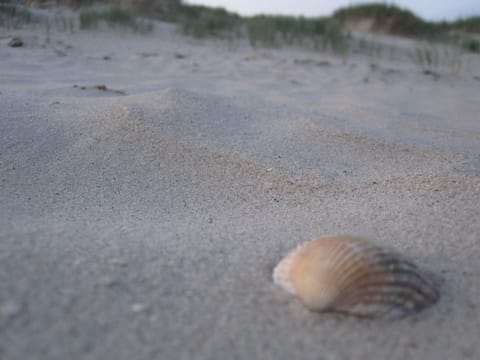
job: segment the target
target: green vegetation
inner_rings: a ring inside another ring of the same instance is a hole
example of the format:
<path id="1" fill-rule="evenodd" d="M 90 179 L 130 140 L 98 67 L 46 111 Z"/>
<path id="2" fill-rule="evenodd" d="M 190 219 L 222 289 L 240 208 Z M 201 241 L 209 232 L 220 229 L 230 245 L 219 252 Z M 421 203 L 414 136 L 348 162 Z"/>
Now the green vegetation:
<path id="1" fill-rule="evenodd" d="M 372 21 L 371 30 L 379 32 L 383 32 L 395 35 L 406 36 L 430 36 L 434 34 L 436 29 L 434 25 L 426 22 L 409 11 L 400 8 L 394 5 L 375 3 L 356 5 L 342 8 L 334 12 L 333 18 L 343 24 L 350 22 L 360 21 L 358 20 L 368 19 Z"/>
<path id="2" fill-rule="evenodd" d="M 382 56 L 389 46 L 370 41 L 352 38 L 346 29 L 360 22 L 367 22 L 371 31 L 411 37 L 430 42 L 428 46 L 421 46 L 410 54 L 410 58 L 426 72 L 436 72 L 440 59 L 445 53 L 438 53 L 439 43 L 449 44 L 454 49 L 447 55 L 452 68 L 456 68 L 460 51 L 475 53 L 480 53 L 480 39 L 471 33 L 480 33 L 480 16 L 472 17 L 451 22 L 427 22 L 409 11 L 396 6 L 382 3 L 374 3 L 351 6 L 339 9 L 330 17 L 320 17 L 312 18 L 288 16 L 260 15 L 249 17 L 244 17 L 221 8 L 183 4 L 178 0 L 130 0 L 129 7 L 105 6 L 89 7 L 93 4 L 101 5 L 99 1 L 91 0 L 62 0 L 73 7 L 79 9 L 78 20 L 67 16 L 59 10 L 53 15 L 45 15 L 21 5 L 16 1 L 0 0 L 0 25 L 9 28 L 17 28 L 25 24 L 40 24 L 45 27 L 48 39 L 51 29 L 73 32 L 79 23 L 80 29 L 89 29 L 105 26 L 130 29 L 139 33 L 150 33 L 153 29 L 152 18 L 177 23 L 184 34 L 196 37 L 218 37 L 224 39 L 247 38 L 253 47 L 277 47 L 285 44 L 300 46 L 332 52 L 344 56 L 351 52 L 365 53 L 374 60 Z M 393 54 L 397 50 L 391 47 L 389 52 Z"/>
<path id="3" fill-rule="evenodd" d="M 329 49 L 341 53 L 345 51 L 346 47 L 346 38 L 342 30 L 337 23 L 328 18 L 323 17 L 315 18 L 258 15 L 250 18 L 246 18 L 246 29 L 252 46 L 258 45 L 271 47 L 286 43 L 291 45 L 296 44 L 304 44 L 308 42 L 316 48 Z"/>
<path id="4" fill-rule="evenodd" d="M 464 19 L 460 19 L 455 21 L 451 24 L 451 28 L 457 30 L 472 33 L 480 33 L 480 16 L 474 16 Z"/>
<path id="5" fill-rule="evenodd" d="M 480 41 L 472 37 L 466 37 L 468 38 L 464 38 L 461 42 L 461 48 L 465 51 L 473 53 L 480 53 Z"/>
<path id="6" fill-rule="evenodd" d="M 439 54 L 435 47 L 424 46 L 423 47 L 419 47 L 412 51 L 409 55 L 412 61 L 426 74 L 431 74 L 437 76 L 437 69 L 439 66 Z"/>
<path id="7" fill-rule="evenodd" d="M 224 38 L 233 38 L 246 35 L 253 47 L 260 46 L 273 47 L 285 44 L 310 46 L 317 49 L 328 49 L 336 53 L 345 54 L 351 42 L 344 25 L 350 24 L 363 20 L 371 20 L 371 30 L 375 32 L 418 38 L 423 40 L 449 42 L 457 46 L 459 38 L 461 48 L 465 51 L 478 52 L 479 42 L 471 36 L 462 40 L 465 32 L 480 32 L 480 16 L 463 19 L 452 22 L 427 22 L 411 12 L 392 5 L 380 3 L 371 3 L 340 8 L 330 17 L 311 18 L 288 16 L 259 15 L 251 17 L 242 17 L 237 14 L 229 12 L 222 8 L 213 8 L 201 6 L 182 4 L 168 14 L 164 12 L 159 16 L 161 19 L 179 23 L 182 31 L 186 34 L 197 37 L 212 36 Z M 374 53 L 381 53 L 379 49 L 369 49 Z"/>
<path id="8" fill-rule="evenodd" d="M 461 50 L 459 46 L 443 46 L 431 43 L 425 43 L 409 53 L 410 59 L 421 69 L 423 73 L 437 77 L 439 76 L 440 72 L 447 70 L 449 72 L 455 74 L 459 72 L 462 66 L 461 57 Z"/>
<path id="9" fill-rule="evenodd" d="M 222 8 L 211 8 L 203 6 L 181 5 L 177 10 L 173 17 L 166 18 L 179 23 L 183 32 L 196 37 L 213 36 L 224 38 L 232 38 L 245 36 L 249 39 L 252 46 L 261 46 L 272 47 L 284 44 L 309 44 L 317 48 L 330 49 L 336 52 L 344 52 L 346 48 L 346 38 L 340 26 L 334 21 L 326 17 L 312 18 L 284 16 L 259 15 L 251 17 L 242 17 L 237 14 L 229 12 Z"/>
<path id="10" fill-rule="evenodd" d="M 367 19 L 372 21 L 371 28 L 372 31 L 402 36 L 434 39 L 443 38 L 448 38 L 448 32 L 456 31 L 480 33 L 480 16 L 476 16 L 451 22 L 428 22 L 417 16 L 410 11 L 400 8 L 396 6 L 382 3 L 369 3 L 341 8 L 334 12 L 332 17 L 342 24 L 354 23 L 354 22 Z"/>
<path id="11" fill-rule="evenodd" d="M 31 12 L 28 8 L 20 6 L 6 2 L 0 2 L 0 26 L 8 28 L 18 28 L 26 24 L 30 24 L 39 20 L 31 13 Z"/>
<path id="12" fill-rule="evenodd" d="M 241 27 L 240 16 L 229 12 L 222 8 L 211 8 L 203 6 L 186 5 L 182 5 L 179 11 L 175 14 L 177 22 L 179 22 L 183 32 L 196 37 L 212 36 L 225 37 L 229 37 L 240 32 Z"/>
<path id="13" fill-rule="evenodd" d="M 79 16 L 80 29 L 86 29 L 97 28 L 101 22 L 107 23 L 109 27 L 116 28 L 120 27 L 129 28 L 136 32 L 143 33 L 147 33 L 153 31 L 153 24 L 149 21 L 138 17 L 131 11 L 127 9 L 119 7 L 111 7 L 102 11 L 98 11 L 89 9 L 81 10 Z"/>

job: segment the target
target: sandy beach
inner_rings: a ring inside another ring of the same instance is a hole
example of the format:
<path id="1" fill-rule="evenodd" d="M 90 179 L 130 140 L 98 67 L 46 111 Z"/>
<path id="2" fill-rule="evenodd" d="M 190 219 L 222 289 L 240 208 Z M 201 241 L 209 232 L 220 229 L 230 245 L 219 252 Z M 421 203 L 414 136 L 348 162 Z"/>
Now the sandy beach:
<path id="1" fill-rule="evenodd" d="M 0 31 L 0 360 L 31 359 L 388 359 L 480 359 L 480 55 L 463 53 L 459 70 L 441 63 L 435 76 L 426 74 L 407 56 L 415 41 L 378 36 L 377 41 L 394 44 L 380 55 L 350 54 L 344 57 L 297 47 L 253 48 L 244 40 L 195 39 L 180 34 L 173 25 L 157 22 L 152 33 L 144 35 L 113 29 L 45 33 L 35 28 Z M 291 248 L 309 239 L 329 233 L 350 233 L 364 236 L 400 252 L 431 274 L 441 286 L 439 303 L 411 317 L 396 321 L 364 320 L 343 315 L 312 313 L 272 282 L 272 268 Z M 13 35 L 23 38 L 22 47 L 7 46 Z"/>

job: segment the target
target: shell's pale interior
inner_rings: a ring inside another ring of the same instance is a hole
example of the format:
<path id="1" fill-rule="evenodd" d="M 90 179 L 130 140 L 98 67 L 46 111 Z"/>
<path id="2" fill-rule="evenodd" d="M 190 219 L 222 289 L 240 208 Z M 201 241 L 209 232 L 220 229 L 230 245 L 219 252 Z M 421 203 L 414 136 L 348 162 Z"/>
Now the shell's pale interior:
<path id="1" fill-rule="evenodd" d="M 332 237 L 313 240 L 301 245 L 288 254 L 276 267 L 274 271 L 274 281 L 284 289 L 293 294 L 299 296 L 300 300 L 309 308 L 313 310 L 320 311 L 328 309 L 338 294 L 338 288 L 331 277 L 332 272 L 332 268 L 335 264 L 331 260 L 331 248 L 336 239 Z"/>

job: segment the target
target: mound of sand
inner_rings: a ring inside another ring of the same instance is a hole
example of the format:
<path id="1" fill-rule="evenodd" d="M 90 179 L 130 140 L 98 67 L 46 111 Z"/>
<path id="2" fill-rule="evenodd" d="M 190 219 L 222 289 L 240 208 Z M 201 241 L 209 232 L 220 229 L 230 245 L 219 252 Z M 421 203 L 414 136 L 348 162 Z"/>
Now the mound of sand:
<path id="1" fill-rule="evenodd" d="M 58 35 L 69 48 L 62 58 L 24 33 L 25 48 L 0 47 L 0 135 L 0 358 L 5 359 L 100 359 L 224 359 L 228 358 L 269 359 L 477 358 L 480 323 L 480 221 L 480 127 L 476 117 L 480 110 L 476 96 L 479 86 L 468 73 L 478 62 L 461 75 L 434 80 L 394 61 L 402 76 L 372 72 L 367 83 L 362 58 L 350 59 L 347 65 L 330 57 L 331 66 L 317 66 L 294 59 L 317 56 L 289 49 L 264 53 L 241 47 L 233 49 L 209 40 L 198 45 L 162 29 L 154 38 L 111 33 Z M 321 234 L 339 232 L 361 234 L 400 251 L 432 272 L 442 284 L 440 303 L 414 317 L 391 323 L 364 321 L 339 315 L 311 313 L 271 282 L 271 271 L 278 260 L 296 244 Z M 123 95 L 109 89 L 124 89 Z"/>

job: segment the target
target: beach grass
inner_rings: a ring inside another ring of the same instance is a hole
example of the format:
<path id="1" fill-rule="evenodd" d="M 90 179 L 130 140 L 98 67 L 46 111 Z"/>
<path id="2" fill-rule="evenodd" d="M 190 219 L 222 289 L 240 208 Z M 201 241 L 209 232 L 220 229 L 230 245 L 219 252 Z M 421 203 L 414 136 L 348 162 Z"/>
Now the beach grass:
<path id="1" fill-rule="evenodd" d="M 342 52 L 346 48 L 345 35 L 341 27 L 333 20 L 326 17 L 311 18 L 290 16 L 262 15 L 243 17 L 235 13 L 229 12 L 223 8 L 215 8 L 193 5 L 182 5 L 173 17 L 173 21 L 179 23 L 183 33 L 199 38 L 210 36 L 225 38 L 247 37 L 253 47 L 277 47 L 285 44 L 292 45 L 303 45 L 308 44 L 316 48 L 330 49 L 336 52 Z"/>
<path id="2" fill-rule="evenodd" d="M 326 17 L 311 18 L 299 17 L 258 15 L 246 19 L 246 27 L 248 36 L 252 46 L 265 46 L 269 47 L 278 46 L 282 44 L 297 45 L 303 45 L 307 44 L 312 45 L 316 48 L 330 49 L 336 52 L 342 52 L 346 47 L 346 38 L 344 32 L 337 23 Z"/>
<path id="3" fill-rule="evenodd" d="M 60 31 L 73 33 L 76 28 L 76 16 L 69 15 L 58 9 L 52 14 L 41 13 L 32 11 L 27 7 L 17 3 L 0 2 L 0 26 L 8 29 L 19 29 L 27 25 L 33 26 L 45 30 L 46 37 L 48 38 L 50 33 L 53 29 Z"/>
<path id="4" fill-rule="evenodd" d="M 5 2 L 0 2 L 0 26 L 4 27 L 8 29 L 13 28 L 19 28 L 24 25 L 33 23 L 38 21 L 38 18 L 26 7 L 11 3 Z"/>
<path id="5" fill-rule="evenodd" d="M 446 45 L 435 43 L 424 42 L 409 52 L 409 57 L 414 64 L 425 74 L 437 77 L 442 73 L 458 74 L 462 67 L 462 49 L 458 44 L 454 45 Z"/>
<path id="6" fill-rule="evenodd" d="M 115 6 L 101 10 L 97 10 L 88 8 L 80 10 L 79 19 L 80 29 L 94 29 L 99 27 L 101 23 L 105 23 L 112 28 L 128 28 L 139 33 L 148 33 L 153 30 L 153 26 L 152 22 L 144 18 L 138 17 L 133 10 L 126 8 Z"/>
<path id="7" fill-rule="evenodd" d="M 450 26 L 452 29 L 459 30 L 471 33 L 480 33 L 480 16 L 471 16 L 471 17 L 460 19 L 457 20 L 452 22 Z"/>
<path id="8" fill-rule="evenodd" d="M 278 47 L 284 45 L 299 45 L 324 51 L 328 50 L 344 56 L 349 52 L 352 42 L 345 25 L 349 23 L 363 19 L 370 19 L 372 23 L 371 31 L 393 35 L 414 38 L 424 42 L 448 43 L 457 46 L 460 42 L 460 48 L 468 52 L 479 52 L 480 45 L 479 41 L 467 33 L 480 32 L 480 16 L 475 16 L 450 22 L 432 22 L 426 21 L 408 10 L 403 9 L 395 5 L 381 3 L 359 4 L 338 9 L 329 17 L 319 17 L 311 18 L 299 16 L 273 15 L 260 15 L 245 17 L 221 8 L 215 8 L 186 4 L 181 4 L 173 14 L 162 13 L 162 18 L 179 24 L 183 33 L 199 38 L 209 36 L 232 39 L 245 36 L 253 47 Z M 417 64 L 425 64 L 427 68 L 434 66 L 435 60 L 434 50 L 420 50 L 411 56 Z M 370 57 L 376 57 L 383 52 L 382 46 L 370 43 L 364 46 Z M 457 57 L 455 49 L 451 57 Z"/>
<path id="9" fill-rule="evenodd" d="M 466 37 L 461 40 L 461 47 L 464 51 L 472 53 L 480 53 L 480 42 L 478 39 L 471 37 Z"/>
<path id="10" fill-rule="evenodd" d="M 368 19 L 372 22 L 371 26 L 371 30 L 378 32 L 384 32 L 395 35 L 415 37 L 434 36 L 440 25 L 425 21 L 408 10 L 403 9 L 396 6 L 382 3 L 369 3 L 344 7 L 337 10 L 333 13 L 332 17 L 343 24 L 351 23 L 359 20 Z"/>
<path id="11" fill-rule="evenodd" d="M 204 6 L 188 5 L 182 5 L 176 16 L 175 20 L 179 23 L 183 33 L 197 37 L 213 36 L 222 37 L 230 37 L 236 34 L 239 34 L 241 27 L 241 17 L 238 15 L 227 11 L 223 8 L 212 8 Z"/>
<path id="12" fill-rule="evenodd" d="M 344 56 L 355 50 L 368 55 L 373 61 L 381 57 L 384 50 L 383 46 L 371 41 L 353 39 L 346 29 L 353 23 L 367 19 L 371 25 L 370 31 L 414 38 L 422 43 L 409 54 L 410 59 L 425 72 L 434 72 L 438 62 L 437 45 L 424 45 L 424 43 L 439 43 L 450 44 L 464 52 L 480 53 L 480 42 L 475 33 L 480 33 L 480 16 L 475 16 L 450 22 L 428 22 L 409 11 L 396 6 L 382 3 L 374 3 L 348 6 L 337 10 L 329 17 L 313 17 L 273 15 L 242 16 L 219 7 L 211 7 L 181 3 L 169 8 L 160 6 L 155 1 L 145 3 L 152 8 L 138 7 L 134 0 L 127 6 L 90 6 L 94 1 L 90 0 L 69 2 L 71 6 L 78 9 L 78 18 L 72 18 L 60 13 L 52 18 L 43 17 L 36 12 L 30 11 L 28 7 L 5 0 L 0 0 L 0 26 L 8 28 L 17 28 L 27 24 L 44 24 L 48 34 L 53 27 L 59 30 L 73 32 L 78 27 L 82 29 L 94 29 L 105 25 L 115 29 L 129 29 L 137 33 L 146 34 L 153 31 L 153 19 L 176 23 L 184 34 L 198 38 L 213 37 L 228 39 L 244 38 L 248 39 L 252 47 L 279 47 L 285 45 L 301 46 L 322 51 L 327 51 Z M 460 56 L 456 49 L 447 54 L 450 63 L 457 63 L 456 58 Z"/>

